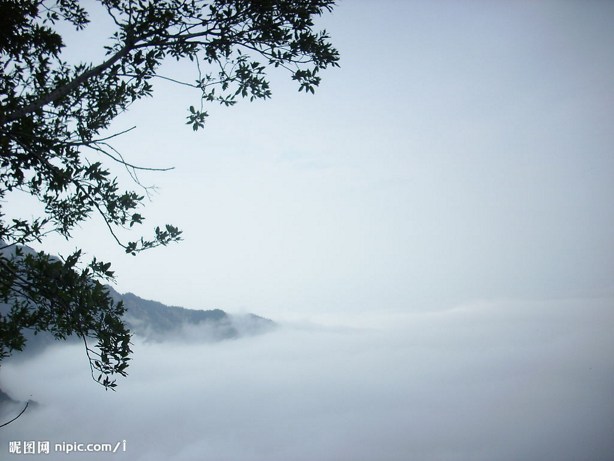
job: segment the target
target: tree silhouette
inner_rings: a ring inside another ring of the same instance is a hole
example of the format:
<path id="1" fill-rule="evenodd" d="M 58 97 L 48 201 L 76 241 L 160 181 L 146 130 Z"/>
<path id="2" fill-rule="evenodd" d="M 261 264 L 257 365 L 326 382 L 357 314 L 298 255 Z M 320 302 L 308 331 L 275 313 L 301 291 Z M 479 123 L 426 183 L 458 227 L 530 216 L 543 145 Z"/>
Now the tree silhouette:
<path id="1" fill-rule="evenodd" d="M 63 59 L 64 40 L 57 30 L 67 24 L 79 31 L 88 27 L 90 14 L 78 0 L 0 0 L 0 302 L 7 307 L 0 311 L 0 360 L 25 346 L 24 330 L 48 331 L 60 340 L 75 334 L 83 339 L 94 379 L 108 389 L 116 386 L 113 374 L 125 375 L 130 357 L 130 333 L 122 321 L 124 306 L 112 299 L 104 285 L 114 277 L 109 264 L 95 258 L 86 264 L 80 250 L 58 259 L 45 252 L 33 252 L 23 245 L 44 240 L 49 234 L 58 234 L 69 240 L 76 225 L 96 215 L 125 252 L 132 254 L 180 240 L 182 231 L 170 224 L 155 227 L 152 236 L 124 242 L 117 231 L 142 224 L 143 194 L 123 188 L 105 165 L 112 161 L 124 165 L 140 188 L 137 171 L 144 168 L 131 164 L 112 145 L 114 137 L 123 133 L 108 133 L 112 120 L 140 99 L 152 96 L 152 79 L 169 77 L 158 75 L 160 65 L 167 60 L 189 60 L 194 64 L 195 78 L 190 82 L 171 80 L 195 89 L 199 102 L 188 109 L 187 122 L 195 131 L 204 127 L 208 104 L 234 105 L 239 98 L 268 99 L 271 95 L 266 71 L 272 67 L 284 68 L 297 83 L 300 91 L 313 92 L 320 82 L 319 71 L 338 64 L 338 54 L 325 31 L 315 30 L 314 19 L 333 8 L 332 0 L 99 0 L 88 5 L 103 9 L 115 25 L 103 62 L 71 65 Z M 1 207 L 17 193 L 26 193 L 41 202 L 44 211 L 36 217 L 7 218 Z"/>

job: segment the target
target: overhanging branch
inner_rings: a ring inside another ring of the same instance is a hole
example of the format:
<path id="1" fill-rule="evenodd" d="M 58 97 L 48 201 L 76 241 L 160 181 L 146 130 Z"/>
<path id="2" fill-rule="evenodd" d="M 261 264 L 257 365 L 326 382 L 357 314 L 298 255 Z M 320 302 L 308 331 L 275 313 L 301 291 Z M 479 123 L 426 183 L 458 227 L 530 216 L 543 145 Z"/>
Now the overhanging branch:
<path id="1" fill-rule="evenodd" d="M 0 425 L 0 427 L 2 427 L 6 426 L 16 420 L 25 412 L 29 405 L 30 401 L 28 400 L 25 405 L 21 412 L 15 417 L 9 421 Z"/>
<path id="2" fill-rule="evenodd" d="M 128 35 L 126 43 L 119 51 L 106 61 L 84 72 L 65 85 L 58 88 L 45 95 L 33 102 L 0 118 L 0 124 L 17 120 L 32 112 L 42 109 L 45 105 L 63 98 L 69 94 L 70 92 L 84 84 L 89 79 L 100 74 L 128 54 L 135 47 L 135 40 Z"/>

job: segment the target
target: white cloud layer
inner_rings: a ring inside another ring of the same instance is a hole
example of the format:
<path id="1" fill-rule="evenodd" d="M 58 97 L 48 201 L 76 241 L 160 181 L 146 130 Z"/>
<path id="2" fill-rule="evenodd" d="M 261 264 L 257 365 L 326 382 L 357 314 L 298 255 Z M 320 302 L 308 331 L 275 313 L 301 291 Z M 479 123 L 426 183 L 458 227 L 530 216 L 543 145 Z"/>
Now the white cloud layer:
<path id="1" fill-rule="evenodd" d="M 86 361 L 79 346 L 57 348 L 28 362 L 3 365 L 0 386 L 16 398 L 37 400 L 40 405 L 0 432 L 2 459 L 11 440 L 51 440 L 52 453 L 43 457 L 48 460 L 83 459 L 128 459 L 136 461 L 300 461 L 503 460 L 605 460 L 614 458 L 614 401 L 611 396 L 614 371 L 612 326 L 614 322 L 614 299 L 575 300 L 482 302 L 443 311 L 355 319 L 352 327 L 289 326 L 260 337 L 210 344 L 136 344 L 135 360 L 117 392 L 105 392 L 89 379 Z M 115 443 L 126 439 L 126 452 L 109 455 L 53 453 L 53 442 Z"/>

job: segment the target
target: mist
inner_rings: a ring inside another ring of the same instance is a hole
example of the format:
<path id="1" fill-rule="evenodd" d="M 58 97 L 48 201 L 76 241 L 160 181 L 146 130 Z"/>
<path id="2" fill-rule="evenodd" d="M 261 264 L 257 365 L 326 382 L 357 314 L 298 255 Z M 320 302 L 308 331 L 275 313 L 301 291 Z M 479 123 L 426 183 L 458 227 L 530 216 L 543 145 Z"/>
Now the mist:
<path id="1" fill-rule="evenodd" d="M 285 461 L 290 460 L 544 460 L 607 460 L 614 456 L 614 402 L 610 396 L 614 379 L 614 340 L 610 327 L 614 319 L 612 298 L 537 301 L 517 300 L 475 302 L 440 311 L 347 319 L 347 325 L 288 324 L 261 336 L 218 342 L 134 343 L 134 359 L 128 378 L 120 380 L 117 392 L 106 392 L 91 380 L 82 348 L 77 345 L 53 348 L 31 360 L 4 365 L 0 386 L 15 398 L 39 403 L 0 433 L 3 447 L 13 440 L 51 441 L 51 452 L 44 459 L 67 459 L 69 454 L 53 452 L 55 443 L 124 443 L 125 449 L 112 454 L 70 453 L 76 459 Z"/>

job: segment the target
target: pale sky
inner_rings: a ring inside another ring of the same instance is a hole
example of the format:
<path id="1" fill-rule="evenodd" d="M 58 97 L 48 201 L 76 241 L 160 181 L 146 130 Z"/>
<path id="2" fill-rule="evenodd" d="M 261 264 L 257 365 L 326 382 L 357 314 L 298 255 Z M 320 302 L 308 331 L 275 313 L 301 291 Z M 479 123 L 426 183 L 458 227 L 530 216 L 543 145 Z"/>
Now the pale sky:
<path id="1" fill-rule="evenodd" d="M 146 236 L 156 224 L 172 223 L 184 230 L 184 242 L 131 257 L 115 246 L 99 220 L 86 224 L 71 243 L 50 240 L 47 251 L 67 251 L 81 244 L 89 254 L 109 259 L 117 273 L 117 289 L 174 305 L 254 312 L 280 319 L 354 313 L 442 309 L 478 299 L 559 298 L 606 295 L 614 292 L 614 200 L 614 59 L 613 4 L 607 2 L 345 1 L 322 20 L 341 54 L 341 68 L 327 71 L 315 96 L 300 93 L 286 75 L 273 74 L 273 99 L 254 103 L 243 101 L 232 109 L 213 107 L 205 130 L 195 133 L 184 123 L 188 105 L 198 103 L 196 92 L 160 81 L 153 99 L 139 102 L 114 125 L 118 131 L 136 124 L 138 129 L 118 139 L 116 145 L 132 163 L 156 167 L 175 166 L 171 172 L 142 175 L 143 182 L 160 188 L 142 213 L 148 218 L 142 229 Z M 194 77 L 193 68 L 174 64 L 163 70 L 164 75 Z M 82 40 L 72 53 L 93 56 L 92 45 Z"/>

